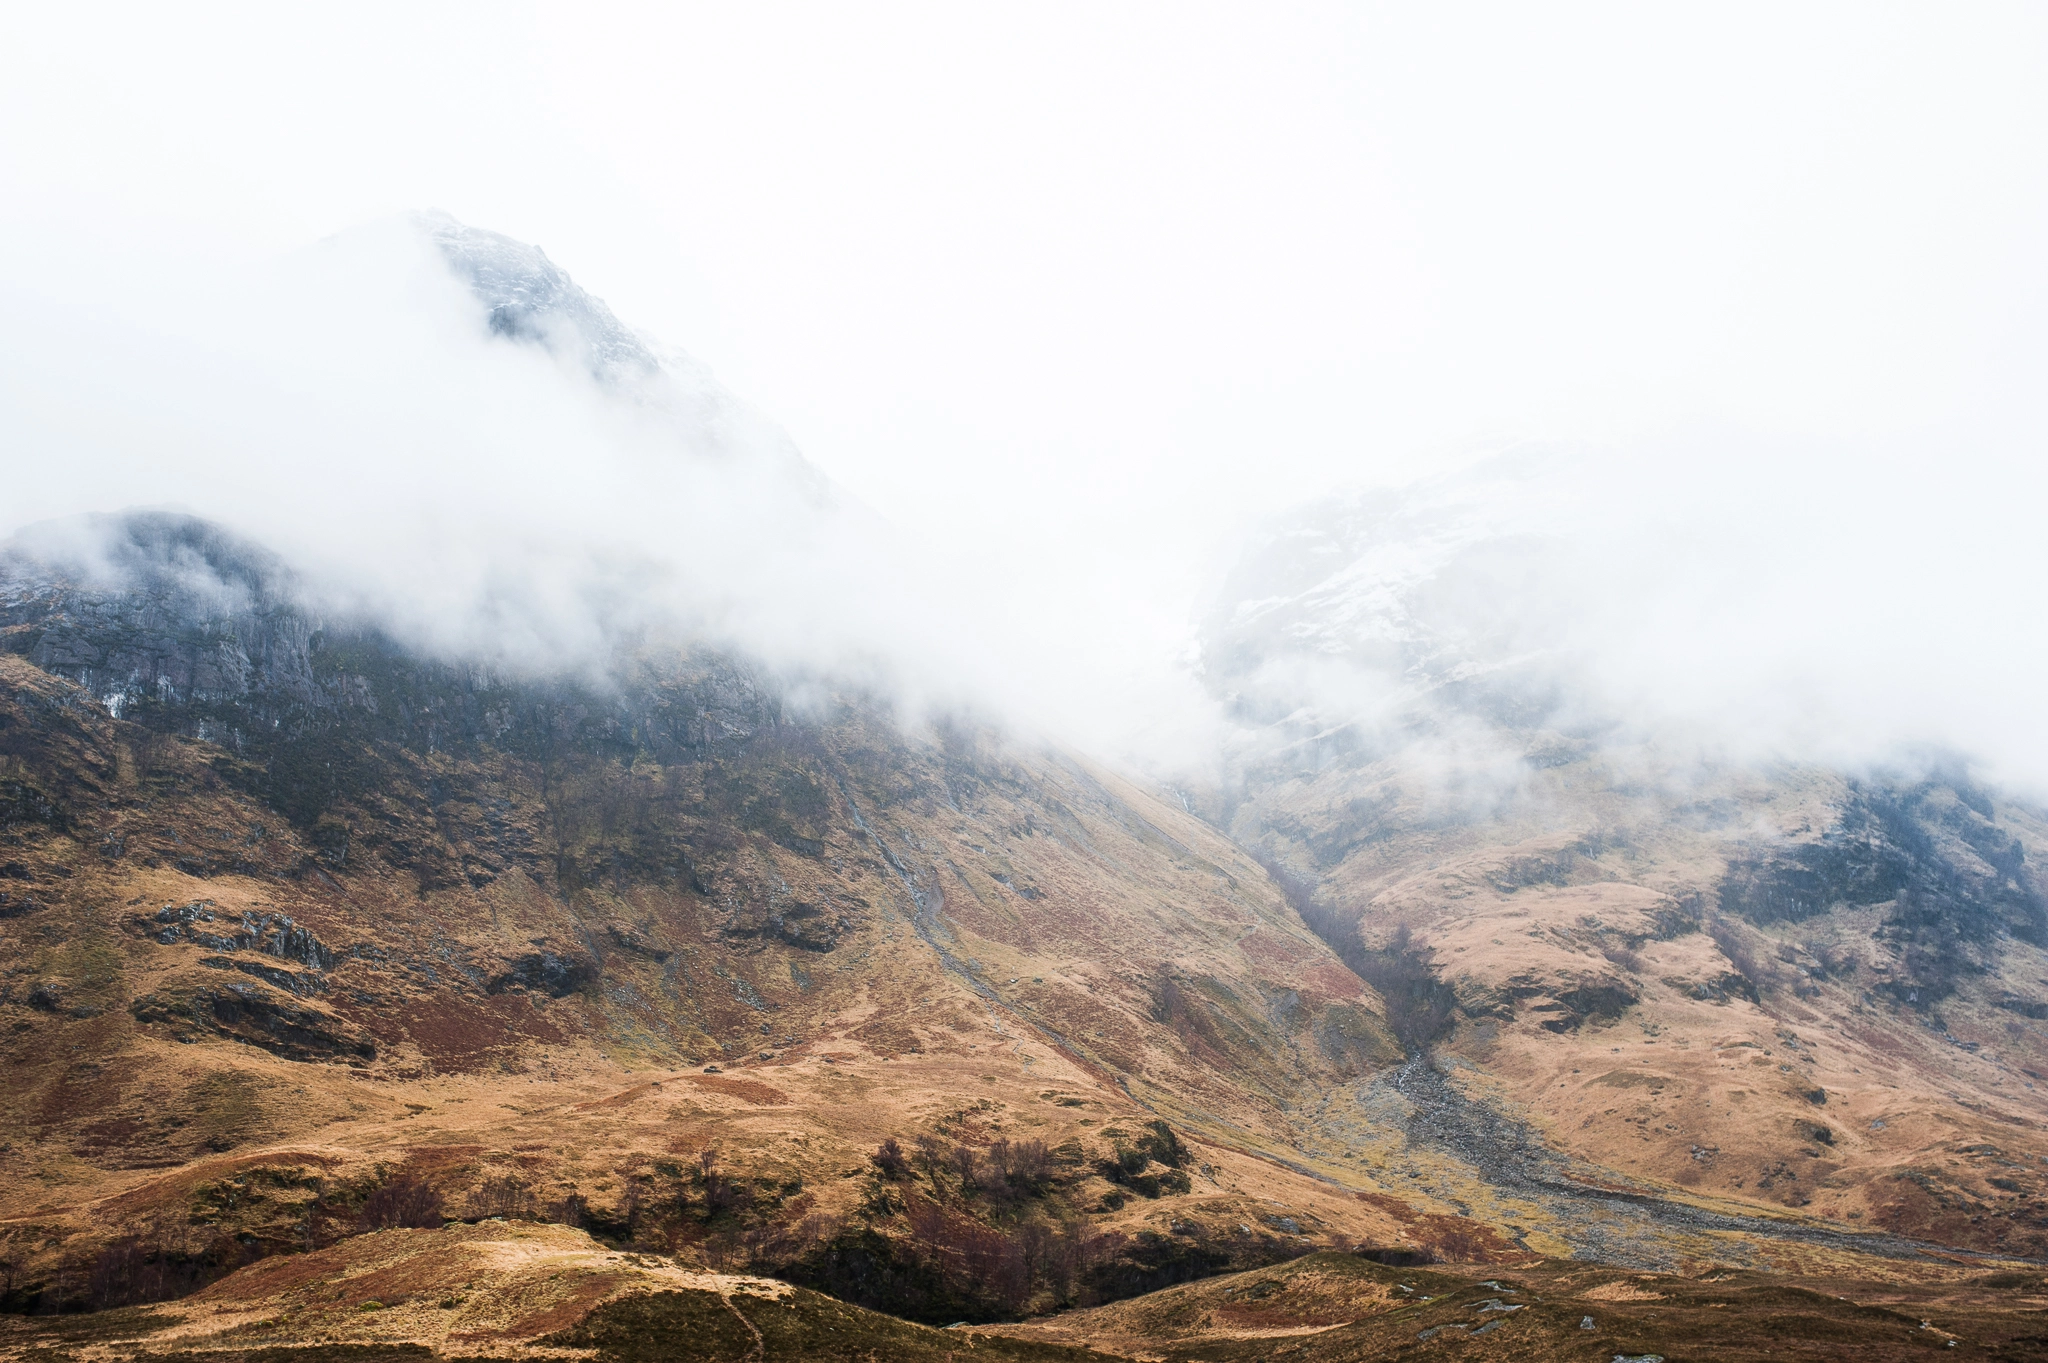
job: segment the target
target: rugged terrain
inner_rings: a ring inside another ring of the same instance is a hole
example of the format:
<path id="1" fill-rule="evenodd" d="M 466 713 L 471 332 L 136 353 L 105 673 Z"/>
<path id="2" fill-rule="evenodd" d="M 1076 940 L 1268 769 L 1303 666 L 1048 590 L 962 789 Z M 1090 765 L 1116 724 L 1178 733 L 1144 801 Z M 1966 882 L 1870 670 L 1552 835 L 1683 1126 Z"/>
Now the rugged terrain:
<path id="1" fill-rule="evenodd" d="M 2037 1116 L 2013 1025 L 1973 1052 L 1961 1027 L 2028 1018 L 2023 981 L 1958 965 L 1946 988 L 1875 918 L 1864 957 L 1848 959 L 1842 905 L 1789 920 L 1741 910 L 1798 860 L 1709 861 L 1714 827 L 1526 836 L 1503 815 L 1406 834 L 1384 800 L 1371 853 L 1406 872 L 1347 886 L 1344 859 L 1313 883 L 1287 869 L 1304 847 L 1246 825 L 1276 798 L 1239 804 L 1235 829 L 1271 870 L 1182 807 L 1071 756 L 963 725 L 915 732 L 857 695 L 797 706 L 732 658 L 642 643 L 604 678 L 506 679 L 412 653 L 366 627 L 308 617 L 282 564 L 198 521 L 142 515 L 107 524 L 116 588 L 79 569 L 15 559 L 5 606 L 5 1013 L 10 1039 L 4 1227 L 11 1302 L 32 1312 L 257 1291 L 271 1265 L 447 1222 L 539 1229 L 609 1264 L 628 1251 L 670 1275 L 766 1271 L 853 1304 L 939 1324 L 1086 1305 L 1333 1248 L 1412 1262 L 1602 1262 L 1701 1281 L 1747 1270 L 1858 1284 L 1859 1302 L 1903 1284 L 1966 1284 L 2039 1256 Z M 1804 789 L 1810 826 L 1886 796 L 1836 778 L 1782 776 L 1750 797 L 1768 807 Z M 1125 1350 L 1132 1327 L 1081 1316 L 1059 1344 Z M 462 1350 L 397 1313 L 377 1318 L 413 1345 Z M 263 1347 L 372 1339 L 331 1324 Z M 585 1307 L 671 1290 L 640 1278 Z"/>
<path id="2" fill-rule="evenodd" d="M 82 1350 L 96 1356 L 254 1358 L 425 1358 L 437 1356 L 717 1357 L 944 1360 L 964 1343 L 958 1336 L 866 1311 L 773 1279 L 684 1269 L 647 1255 L 607 1250 L 579 1231 L 547 1225 L 488 1223 L 444 1230 L 389 1229 L 308 1254 L 270 1259 L 185 1299 L 155 1307 L 0 1323 L 0 1347 Z M 972 1344 L 978 1356 L 1021 1360 L 1104 1357 L 1069 1345 L 993 1339 Z"/>
<path id="3" fill-rule="evenodd" d="M 1917 1270 L 1894 1282 L 1722 1270 L 1690 1276 L 1630 1272 L 1579 1262 L 1544 1260 L 1501 1273 L 1384 1266 L 1352 1255 L 1320 1253 L 1271 1269 L 1234 1274 L 1040 1322 L 975 1331 L 978 1337 L 1081 1345 L 1132 1356 L 1175 1360 L 1453 1358 L 1480 1356 L 1536 1360 L 1671 1358 L 1708 1360 L 1921 1358 L 1956 1348 L 2009 1357 L 2037 1357 L 2048 1347 L 2046 1282 L 2038 1272 L 1971 1273 L 1950 1268 Z"/>
<path id="4" fill-rule="evenodd" d="M 1889 771 L 1734 761 L 1564 702 L 1571 678 L 1503 612 L 1476 625 L 1463 599 L 1521 563 L 1485 518 L 1369 501 L 1284 533 L 1240 567 L 1203 639 L 1207 674 L 1235 727 L 1219 778 L 1152 784 L 972 717 L 919 718 L 844 680 L 769 667 L 644 616 L 573 659 L 513 665 L 426 644 L 324 594 L 270 549 L 183 514 L 132 513 L 39 530 L 0 553 L 0 1261 L 14 1354 L 372 1358 L 474 1353 L 669 1357 L 683 1338 L 720 1357 L 1037 1357 L 1432 1356 L 1486 1338 L 1512 1358 L 1759 1357 L 1773 1331 L 1825 1352 L 2040 1347 L 2048 1145 L 2048 818 L 1941 756 Z M 756 439 L 700 373 L 682 378 L 536 251 L 439 220 L 429 224 L 499 343 L 547 346 L 642 407 L 702 426 L 709 458 L 767 451 L 804 495 L 823 495 L 793 450 Z"/>
<path id="5" fill-rule="evenodd" d="M 1333 1094 L 1320 1117 L 1333 1142 L 1378 1171 L 1507 1218 L 1509 1189 L 1575 1251 L 1647 1265 L 1675 1264 L 1683 1218 L 1609 1215 L 1569 1190 L 1585 1184 L 1739 1212 L 1795 1212 L 1823 1225 L 2037 1257 L 2048 1253 L 2042 1202 L 2048 1108 L 2048 820 L 2037 807 L 1977 783 L 1959 758 L 1938 754 L 1854 773 L 1801 764 L 1735 761 L 1699 735 L 1592 706 L 1571 652 L 1541 628 L 1545 546 L 1501 529 L 1493 502 L 1463 486 L 1412 499 L 1339 499 L 1284 527 L 1242 564 L 1204 639 L 1213 683 L 1241 724 L 1234 759 L 1221 786 L 1188 791 L 1189 802 L 1261 858 L 1310 924 L 1387 996 L 1395 1030 L 1434 1063 Z M 1517 473 L 1511 465 L 1490 471 L 1517 493 Z"/>
<path id="6" fill-rule="evenodd" d="M 437 1231 L 392 1229 L 356 1237 L 329 1249 L 264 1261 L 189 1297 L 151 1307 L 0 1321 L 0 1350 L 98 1358 L 259 1360 L 422 1359 L 437 1356 L 764 1359 L 1228 1360 L 1279 1357 L 1314 1361 L 1491 1356 L 1514 1359 L 1918 1359 L 1957 1350 L 2010 1358 L 2039 1357 L 2048 1344 L 2048 1283 L 2039 1272 L 1985 1272 L 1927 1264 L 1892 1282 L 1720 1270 L 1688 1277 L 1544 1260 L 1507 1271 L 1384 1265 L 1352 1254 L 1316 1252 L 1273 1267 L 1212 1277 L 1129 1300 L 1020 1324 L 937 1329 L 893 1319 L 775 1279 L 681 1268 L 657 1256 L 608 1249 L 564 1227 L 492 1222 Z"/>
<path id="7" fill-rule="evenodd" d="M 1185 813 L 1075 759 L 965 729 L 913 736 L 856 699 L 793 715 L 758 678 L 716 656 L 639 655 L 610 683 L 501 683 L 313 622 L 276 598 L 275 564 L 189 520 L 122 521 L 117 547 L 149 586 L 108 594 L 59 576 L 20 576 L 6 606 L 7 916 L 7 1254 L 18 1299 L 90 1299 L 94 1258 L 122 1238 L 186 1267 L 318 1244 L 357 1224 L 374 1190 L 420 1179 L 451 1213 L 547 1215 L 708 1258 L 810 1258 L 823 1280 L 893 1272 L 867 1228 L 922 1215 L 1089 1239 L 1098 1271 L 1175 1274 L 1274 1254 L 1302 1233 L 1272 1228 L 1268 1197 L 1331 1231 L 1398 1237 L 1394 1218 L 1270 1159 L 1296 1142 L 1290 1109 L 1400 1058 L 1374 997 L 1296 917 L 1252 861 Z M 878 1299 L 954 1314 L 999 1308 L 963 1287 L 877 1287 Z M 208 598 L 160 567 L 205 566 Z M 878 1170 L 868 1156 L 893 1137 L 905 1163 Z M 1030 1281 L 1003 1290 L 1021 1301 L 1052 1289 Z"/>

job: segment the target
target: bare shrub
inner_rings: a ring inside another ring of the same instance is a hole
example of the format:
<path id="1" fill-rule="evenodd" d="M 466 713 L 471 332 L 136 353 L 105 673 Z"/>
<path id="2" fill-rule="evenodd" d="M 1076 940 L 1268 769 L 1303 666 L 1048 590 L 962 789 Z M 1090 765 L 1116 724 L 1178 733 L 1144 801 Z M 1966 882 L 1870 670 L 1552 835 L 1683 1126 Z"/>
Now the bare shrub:
<path id="1" fill-rule="evenodd" d="M 846 1227 L 843 1218 L 829 1214 L 812 1212 L 804 1216 L 793 1229 L 793 1237 L 802 1251 L 806 1252 L 818 1246 L 828 1243 L 838 1237 Z"/>
<path id="2" fill-rule="evenodd" d="M 870 1157 L 870 1161 L 884 1179 L 894 1182 L 904 1179 L 910 1173 L 910 1162 L 895 1137 L 886 1138 Z"/>
<path id="3" fill-rule="evenodd" d="M 699 1250 L 708 1266 L 719 1271 L 726 1271 L 741 1266 L 746 1258 L 741 1233 L 736 1229 L 727 1228 L 707 1236 L 699 1243 Z"/>
<path id="4" fill-rule="evenodd" d="M 948 1168 L 954 1176 L 963 1195 L 977 1188 L 982 1178 L 982 1160 L 980 1154 L 971 1146 L 957 1143 L 947 1152 L 946 1161 Z"/>
<path id="5" fill-rule="evenodd" d="M 384 1183 L 369 1194 L 358 1216 L 358 1227 L 366 1231 L 398 1227 L 438 1229 L 445 1221 L 440 1194 L 423 1179 L 407 1175 L 402 1175 Z"/>
<path id="6" fill-rule="evenodd" d="M 1031 1222 L 1024 1232 L 1024 1248 L 1034 1275 L 1043 1283 L 1059 1307 L 1075 1304 L 1089 1269 L 1118 1252 L 1125 1238 L 1118 1232 L 1097 1233 L 1083 1221 L 1070 1219 L 1050 1224 Z"/>
<path id="7" fill-rule="evenodd" d="M 1087 1304 L 1101 1295 L 1097 1277 L 1132 1243 L 1119 1233 L 1096 1233 L 1080 1217 L 1033 1218 L 1005 1227 L 980 1221 L 963 1205 L 910 1195 L 901 1210 L 911 1232 L 901 1239 L 882 1236 L 872 1226 L 817 1224 L 818 1240 L 797 1260 L 779 1267 L 777 1275 L 865 1306 L 922 1321 L 984 1320 L 1015 1316 L 1025 1310 Z M 1179 1247 L 1179 1241 L 1156 1237 L 1163 1246 Z"/>
<path id="8" fill-rule="evenodd" d="M 920 1133 L 914 1138 L 915 1160 L 936 1190 L 937 1171 L 946 1164 L 946 1146 L 938 1137 L 930 1133 Z"/>
<path id="9" fill-rule="evenodd" d="M 989 1162 L 998 1176 L 1007 1187 L 1020 1194 L 1030 1196 L 1042 1191 L 1052 1180 L 1053 1174 L 1051 1153 L 1042 1141 L 1034 1139 L 1013 1142 L 1006 1139 L 996 1141 L 989 1151 Z"/>
<path id="10" fill-rule="evenodd" d="M 1021 1243 L 1000 1231 L 922 1198 L 905 1209 L 918 1250 L 945 1277 L 962 1284 L 971 1295 L 983 1297 L 1004 1313 L 1016 1313 L 1030 1297 L 1031 1276 Z"/>
<path id="11" fill-rule="evenodd" d="M 713 1220 L 743 1211 L 752 1205 L 752 1190 L 745 1184 L 724 1174 L 719 1167 L 719 1151 L 715 1146 L 700 1152 L 698 1177 L 706 1219 Z"/>
<path id="12" fill-rule="evenodd" d="M 189 1294 L 265 1255 L 263 1247 L 222 1234 L 209 1242 L 193 1243 L 175 1232 L 167 1239 L 124 1238 L 102 1248 L 85 1271 L 84 1304 L 89 1310 L 102 1310 L 168 1300 Z"/>
<path id="13" fill-rule="evenodd" d="M 103 1248 L 95 1258 L 88 1272 L 86 1296 L 89 1309 L 98 1310 L 170 1299 L 192 1290 L 186 1265 L 173 1265 L 161 1251 L 130 1237 Z"/>
<path id="14" fill-rule="evenodd" d="M 525 1183 L 515 1177 L 507 1175 L 488 1180 L 472 1193 L 469 1202 L 469 1213 L 473 1219 L 537 1220 L 536 1199 Z"/>

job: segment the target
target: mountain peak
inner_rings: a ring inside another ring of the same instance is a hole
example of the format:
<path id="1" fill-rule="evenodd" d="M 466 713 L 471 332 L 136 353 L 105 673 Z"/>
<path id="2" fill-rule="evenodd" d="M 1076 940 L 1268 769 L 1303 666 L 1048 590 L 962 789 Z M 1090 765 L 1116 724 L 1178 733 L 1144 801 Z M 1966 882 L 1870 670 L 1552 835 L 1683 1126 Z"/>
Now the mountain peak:
<path id="1" fill-rule="evenodd" d="M 581 287 L 539 247 L 493 231 L 468 226 L 442 210 L 415 213 L 413 222 L 438 250 L 453 272 L 469 286 L 486 307 L 490 329 L 494 334 L 539 344 L 558 355 L 565 349 L 584 360 L 593 376 L 601 381 L 652 374 L 663 366 L 642 337 L 621 323 L 606 303 Z"/>

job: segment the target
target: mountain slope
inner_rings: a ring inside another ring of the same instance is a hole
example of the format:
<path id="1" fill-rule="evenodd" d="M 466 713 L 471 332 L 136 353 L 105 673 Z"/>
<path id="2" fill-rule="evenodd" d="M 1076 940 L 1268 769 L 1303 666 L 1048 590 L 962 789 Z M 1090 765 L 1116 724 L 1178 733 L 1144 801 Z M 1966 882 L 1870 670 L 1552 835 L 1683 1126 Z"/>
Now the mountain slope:
<path id="1" fill-rule="evenodd" d="M 1395 1232 L 1385 1215 L 1220 1152 L 1116 1165 L 1151 1119 L 1251 1152 L 1291 1144 L 1287 1106 L 1340 1077 L 1366 1074 L 1397 1056 L 1371 994 L 1300 922 L 1251 861 L 1187 815 L 1076 759 L 963 727 L 911 734 L 857 695 L 814 699 L 802 710 L 734 658 L 643 643 L 598 679 L 518 680 L 420 656 L 366 627 L 309 615 L 272 559 L 198 521 L 147 515 L 101 524 L 116 581 L 16 556 L 0 593 L 10 886 L 1 940 L 12 1066 L 7 1222 L 18 1263 L 74 1270 L 107 1235 L 203 1225 L 281 1246 L 331 1236 L 381 1180 L 428 1177 L 453 1212 L 504 1197 L 672 1246 L 712 1238 L 715 1256 L 780 1236 L 785 1257 L 824 1237 L 813 1215 L 871 1224 L 951 1199 L 981 1220 L 1069 1222 L 1100 1205 L 1103 1227 L 1164 1216 L 1145 1195 L 1203 1180 L 1218 1227 L 1246 1218 L 1230 1188 L 1278 1179 L 1354 1232 Z M 886 1137 L 956 1148 L 1033 1141 L 1053 1200 L 987 1189 L 988 1169 L 926 1174 L 916 1198 L 873 1185 L 866 1157 Z M 1205 1253 L 1222 1263 L 1274 1240 L 1263 1229 Z M 705 1193 L 722 1179 L 747 1182 L 743 1209 Z"/>
<path id="2" fill-rule="evenodd" d="M 416 583 L 416 611 L 195 517 L 144 511 L 34 527 L 0 550 L 0 1031 L 13 1081 L 0 1096 L 0 1295 L 13 1310 L 92 1308 L 135 1349 L 205 1333 L 184 1308 L 137 1323 L 121 1311 L 180 1297 L 266 1313 L 205 1346 L 466 1351 L 424 1301 L 355 1329 L 293 1296 L 298 1277 L 394 1254 L 445 1277 L 480 1243 L 512 1267 L 475 1289 L 509 1311 L 532 1253 L 611 1283 L 505 1346 L 636 1354 L 685 1331 L 749 1320 L 704 1273 L 743 1268 L 924 1323 L 1001 1320 L 1138 1297 L 1146 1303 L 1026 1348 L 1267 1347 L 1131 1324 L 1173 1307 L 1154 1290 L 1335 1247 L 1382 1262 L 1522 1265 L 1570 1257 L 1715 1281 L 1732 1266 L 1838 1280 L 1930 1281 L 2048 1252 L 2040 1201 L 2048 818 L 1940 762 L 1893 774 L 1715 755 L 1624 709 L 1589 667 L 1587 622 L 1568 607 L 1577 561 L 1516 469 L 1480 489 L 1333 501 L 1255 547 L 1206 626 L 1205 668 L 1232 726 L 1221 783 L 1164 792 L 971 717 L 910 718 L 851 677 L 889 675 L 811 637 L 820 620 L 865 647 L 861 576 L 816 580 L 865 530 L 797 454 L 686 359 L 661 354 L 532 247 L 437 218 L 416 225 L 461 286 L 475 344 L 632 431 L 631 470 L 743 469 L 686 486 L 743 496 L 749 558 L 673 557 L 613 536 L 491 540 L 473 576 Z M 933 1336 L 766 1287 L 796 1312 L 795 1350 L 824 1348 L 812 1327 L 938 1350 Z M 750 634 L 743 617 L 780 601 L 784 618 Z M 1383 1349 L 1378 1324 L 1331 1346 Z M 1828 1306 L 1813 1328 L 1863 1338 Z M 1378 1276 L 1337 1274 L 1385 1306 Z"/>
<path id="3" fill-rule="evenodd" d="M 1230 779 L 1200 807 L 1275 870 L 1308 920 L 1390 998 L 1397 1030 L 1438 1058 L 1432 1110 L 1495 1113 L 1428 1133 L 1411 1107 L 1402 1119 L 1464 1200 L 1497 1191 L 1516 1152 L 1484 1137 L 1485 1122 L 1504 1118 L 1551 1150 L 1578 1181 L 1741 1207 L 1794 1209 L 1836 1225 L 2029 1255 L 2048 1253 L 2039 1196 L 2048 1147 L 2048 1005 L 2048 817 L 1972 780 L 1954 759 L 1886 773 L 1720 756 L 1697 735 L 1650 723 L 1605 697 L 1582 649 L 1584 621 L 1564 593 L 1573 541 L 1539 532 L 1542 481 L 1509 464 L 1462 485 L 1330 502 L 1281 527 L 1243 563 L 1207 627 L 1209 678 L 1241 722 Z M 1642 1240 L 1624 1256 L 1603 1224 L 1554 1191 L 1529 1213 L 1579 1249 L 1635 1262 L 1669 1262 Z M 1408 1103 L 1385 1082 L 1329 1115 L 1331 1140 L 1358 1141 L 1376 1102 Z"/>

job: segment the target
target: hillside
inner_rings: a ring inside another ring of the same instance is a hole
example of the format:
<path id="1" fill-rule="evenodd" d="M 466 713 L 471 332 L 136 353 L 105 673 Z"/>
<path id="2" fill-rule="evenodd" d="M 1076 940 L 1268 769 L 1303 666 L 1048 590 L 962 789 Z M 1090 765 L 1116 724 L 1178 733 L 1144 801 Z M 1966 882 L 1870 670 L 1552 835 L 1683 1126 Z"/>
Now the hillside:
<path id="1" fill-rule="evenodd" d="M 1283 1356 L 1315 1363 L 1391 1358 L 1462 1358 L 1481 1348 L 1498 1357 L 1538 1360 L 1673 1358 L 1727 1363 L 1791 1356 L 1803 1359 L 1919 1359 L 1954 1347 L 2009 1357 L 2034 1357 L 2048 1342 L 2042 1331 L 2043 1280 L 2039 1272 L 1977 1272 L 1924 1268 L 1891 1281 L 1718 1270 L 1688 1276 L 1630 1272 L 1577 1261 L 1541 1261 L 1506 1271 L 1390 1267 L 1346 1255 L 1318 1253 L 1279 1267 L 1229 1275 L 1043 1321 L 974 1331 L 978 1340 L 1089 1347 L 1127 1357 L 1230 1361 Z"/>
<path id="2" fill-rule="evenodd" d="M 1862 765 L 1772 756 L 1630 703 L 1600 661 L 1616 613 L 1571 614 L 1583 566 L 1522 465 L 1307 507 L 1250 547 L 1202 627 L 1201 667 L 1223 721 L 1219 758 L 1201 779 L 1136 777 L 970 711 L 908 706 L 870 669 L 750 647 L 872 590 L 860 569 L 768 629 L 743 617 L 870 529 L 788 443 L 693 364 L 631 331 L 535 248 L 433 216 L 413 224 L 454 281 L 476 345 L 634 432 L 632 457 L 747 492 L 736 538 L 805 541 L 819 557 L 729 562 L 722 606 L 689 606 L 700 561 L 642 562 L 648 544 L 497 545 L 472 580 L 418 582 L 416 610 L 196 515 L 142 510 L 34 526 L 0 549 L 0 1263 L 8 1357 L 371 1359 L 449 1355 L 664 1357 L 692 1338 L 733 1357 L 1435 1356 L 1486 1334 L 1517 1357 L 1760 1356 L 1773 1332 L 1841 1353 L 2037 1346 L 2048 1233 L 2048 815 L 1944 753 Z"/>
<path id="3" fill-rule="evenodd" d="M 1240 720 L 1230 778 L 1196 805 L 1271 868 L 1309 922 L 1390 999 L 1396 1030 L 1436 1063 L 1332 1105 L 1327 1126 L 1384 1170 L 1426 1166 L 1442 1197 L 1477 1205 L 1509 1188 L 1536 1203 L 1515 1213 L 1584 1253 L 1650 1266 L 1675 1264 L 1669 1219 L 1590 1214 L 1571 1183 L 1700 1201 L 1736 1214 L 1795 1212 L 1820 1224 L 2037 1257 L 2048 1253 L 2041 1197 L 2048 1114 L 2048 816 L 1980 782 L 1953 756 L 1850 772 L 1811 763 L 1738 761 L 1707 736 L 1646 724 L 1601 697 L 1554 563 L 1571 560 L 1572 542 L 1538 533 L 1541 483 L 1510 460 L 1450 485 L 1320 504 L 1287 523 L 1241 564 L 1204 636 L 1212 683 Z M 1367 1129 L 1398 1113 L 1406 1135 L 1394 1142 Z"/>
<path id="4" fill-rule="evenodd" d="M 1373 996 L 1298 919 L 1249 858 L 1187 815 L 1076 758 L 963 727 L 914 735 L 858 696 L 793 705 L 733 658 L 644 647 L 597 680 L 513 681 L 414 655 L 377 634 L 306 615 L 273 559 L 191 520 L 141 516 L 110 525 L 119 588 L 16 559 L 5 592 L 6 916 L 0 923 L 10 1061 L 4 1218 L 15 1293 L 84 1295 L 96 1253 L 133 1235 L 149 1257 L 211 1261 L 321 1242 L 354 1226 L 373 1188 L 424 1179 L 451 1213 L 512 1209 L 600 1227 L 633 1243 L 813 1265 L 824 1278 L 869 1272 L 866 1229 L 921 1215 L 1093 1238 L 1202 1226 L 1118 1260 L 1152 1272 L 1273 1254 L 1279 1237 L 1252 1201 L 1271 1192 L 1333 1231 L 1396 1234 L 1386 1215 L 1254 1156 L 1292 1146 L 1291 1112 L 1309 1094 L 1398 1058 Z M 996 1305 L 928 1284 L 873 1290 L 901 1308 L 925 1292 L 954 1314 Z M 868 1155 L 893 1137 L 921 1169 L 877 1184 Z M 1144 1148 L 1157 1120 L 1211 1145 Z"/>
<path id="5" fill-rule="evenodd" d="M 7 1356 L 297 1360 L 587 1356 L 608 1363 L 682 1356 L 774 1360 L 922 1360 L 1255 1359 L 1281 1355 L 1316 1362 L 1465 1356 L 1474 1345 L 1526 1360 L 1667 1357 L 1727 1361 L 1771 1358 L 1914 1359 L 1957 1348 L 2010 1358 L 2037 1356 L 2044 1343 L 2040 1273 L 1976 1272 L 1930 1266 L 1899 1282 L 1720 1271 L 1688 1278 L 1552 1260 L 1496 1271 L 1388 1266 L 1328 1251 L 1030 1323 L 938 1329 L 901 1322 L 774 1279 L 680 1268 L 655 1256 L 610 1250 L 565 1227 L 489 1222 L 437 1231 L 394 1229 L 357 1237 L 329 1249 L 265 1261 L 178 1302 L 78 1316 L 0 1319 L 0 1352 Z"/>

